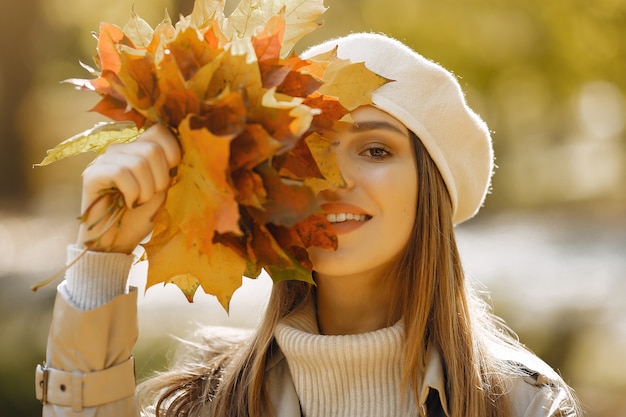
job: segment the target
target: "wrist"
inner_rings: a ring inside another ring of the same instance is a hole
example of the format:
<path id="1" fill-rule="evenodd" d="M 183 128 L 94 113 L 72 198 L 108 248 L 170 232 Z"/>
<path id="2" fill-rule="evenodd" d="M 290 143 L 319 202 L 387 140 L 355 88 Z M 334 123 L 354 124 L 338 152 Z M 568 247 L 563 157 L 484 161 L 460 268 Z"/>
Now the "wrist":
<path id="1" fill-rule="evenodd" d="M 80 256 L 79 260 L 67 270 L 65 277 L 65 285 L 64 289 L 70 301 L 75 307 L 85 310 L 93 309 L 110 301 L 117 296 L 123 294 L 127 291 L 128 274 L 135 258 L 132 254 L 91 251 L 84 252 L 85 248 L 78 245 L 70 245 L 67 252 L 68 264 Z"/>

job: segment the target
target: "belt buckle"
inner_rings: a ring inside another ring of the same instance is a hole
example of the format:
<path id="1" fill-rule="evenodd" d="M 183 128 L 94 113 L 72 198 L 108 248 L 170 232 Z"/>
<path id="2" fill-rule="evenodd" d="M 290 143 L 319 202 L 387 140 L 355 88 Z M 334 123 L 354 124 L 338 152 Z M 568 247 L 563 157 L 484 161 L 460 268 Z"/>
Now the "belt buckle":
<path id="1" fill-rule="evenodd" d="M 42 380 L 40 383 L 40 385 L 42 389 L 42 396 L 41 401 L 44 406 L 48 403 L 47 398 L 48 381 L 49 373 L 49 369 L 45 363 L 44 363 L 42 367 L 43 374 L 42 375 Z"/>

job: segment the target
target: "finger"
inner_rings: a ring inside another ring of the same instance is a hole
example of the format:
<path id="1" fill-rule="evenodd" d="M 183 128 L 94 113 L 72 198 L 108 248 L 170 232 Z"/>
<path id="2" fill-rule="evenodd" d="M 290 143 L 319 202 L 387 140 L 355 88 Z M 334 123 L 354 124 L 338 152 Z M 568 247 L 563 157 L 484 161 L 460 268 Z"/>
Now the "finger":
<path id="1" fill-rule="evenodd" d="M 169 187 L 171 180 L 169 173 L 169 168 L 163 147 L 158 143 L 148 140 L 134 142 L 133 153 L 142 156 L 146 161 L 150 170 L 152 178 L 154 191 L 163 191 Z"/>
<path id="2" fill-rule="evenodd" d="M 162 149 L 169 169 L 176 167 L 181 162 L 181 149 L 178 141 L 171 131 L 161 124 L 157 124 L 146 130 L 138 140 L 139 141 L 150 141 L 159 145 Z"/>
<path id="3" fill-rule="evenodd" d="M 131 208 L 144 203 L 151 199 L 155 192 L 155 184 L 150 161 L 145 155 L 133 153 L 123 155 L 125 169 L 119 171 L 120 179 L 130 179 L 126 177 L 128 173 L 134 177 L 135 183 L 138 187 L 138 195 L 136 199 L 126 201 L 127 206 L 131 207 Z M 117 185 L 117 177 L 115 180 Z"/>
<path id="4" fill-rule="evenodd" d="M 101 161 L 97 164 L 93 164 L 85 170 L 83 174 L 84 190 L 85 196 L 88 200 L 87 203 L 94 201 L 98 197 L 101 190 L 113 187 L 117 188 L 123 195 L 127 206 L 132 207 L 140 198 L 141 186 L 133 172 L 122 160 L 127 160 L 131 156 L 118 154 L 121 163 L 109 163 L 105 161 Z"/>

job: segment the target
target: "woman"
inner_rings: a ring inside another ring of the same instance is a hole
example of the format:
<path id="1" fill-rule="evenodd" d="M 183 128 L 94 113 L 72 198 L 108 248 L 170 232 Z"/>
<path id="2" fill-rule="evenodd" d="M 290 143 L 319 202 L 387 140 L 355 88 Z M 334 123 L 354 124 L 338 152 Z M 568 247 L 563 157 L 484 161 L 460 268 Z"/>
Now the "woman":
<path id="1" fill-rule="evenodd" d="M 553 370 L 522 347 L 489 313 L 465 279 L 454 239 L 454 225 L 472 217 L 479 209 L 488 190 L 493 166 L 490 133 L 478 116 L 467 107 L 458 83 L 450 73 L 394 40 L 379 34 L 354 34 L 311 48 L 305 57 L 336 49 L 339 58 L 364 63 L 370 70 L 391 80 L 372 95 L 373 105 L 361 107 L 351 113 L 352 121 L 339 127 L 333 140 L 346 188 L 324 190 L 317 197 L 339 237 L 338 250 L 310 249 L 316 287 L 295 280 L 275 283 L 264 319 L 253 335 L 207 333 L 204 343 L 194 346 L 197 355 L 188 355 L 169 371 L 143 383 L 138 396 L 145 413 L 170 416 L 294 416 L 529 416 L 576 415 L 578 411 L 572 392 Z M 101 189 L 116 185 L 130 204 L 112 253 L 91 252 L 69 271 L 59 290 L 48 348 L 47 368 L 38 368 L 38 395 L 44 398 L 44 415 L 135 416 L 131 349 L 135 339 L 135 290 L 126 291 L 126 277 L 133 257 L 128 255 L 151 229 L 150 218 L 163 200 L 169 183 L 169 171 L 181 161 L 177 142 L 163 127 L 153 126 L 136 143 L 113 147 L 84 172 L 83 207 L 89 206 Z M 70 248 L 68 257 L 75 258 L 83 243 L 99 233 L 81 226 L 77 245 Z M 113 241 L 109 233 L 100 240 L 103 248 Z"/>

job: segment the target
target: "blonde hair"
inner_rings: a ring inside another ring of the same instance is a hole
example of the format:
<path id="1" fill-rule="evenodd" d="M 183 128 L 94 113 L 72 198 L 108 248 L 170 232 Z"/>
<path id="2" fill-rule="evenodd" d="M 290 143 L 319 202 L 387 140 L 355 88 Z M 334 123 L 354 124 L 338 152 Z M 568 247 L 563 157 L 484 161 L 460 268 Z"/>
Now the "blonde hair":
<path id="1" fill-rule="evenodd" d="M 501 358 L 495 351 L 504 350 L 534 358 L 490 311 L 475 289 L 466 281 L 457 249 L 452 218 L 452 204 L 441 175 L 420 141 L 414 136 L 418 175 L 418 201 L 412 236 L 401 258 L 390 274 L 396 277 L 392 291 L 398 310 L 389 314 L 402 316 L 406 327 L 405 351 L 407 366 L 403 382 L 409 385 L 417 400 L 427 345 L 432 344 L 440 351 L 445 369 L 448 406 L 452 417 L 509 417 L 511 413 L 506 400 L 507 382 L 511 377 L 528 375 L 520 365 Z M 266 363 L 279 352 L 273 333 L 278 322 L 311 297 L 314 290 L 308 283 L 294 281 L 282 281 L 274 284 L 266 312 L 258 329 L 247 343 L 226 341 L 211 335 L 199 351 L 202 355 L 194 361 L 188 355 L 176 367 L 143 383 L 138 393 L 139 398 L 151 404 L 156 400 L 156 416 L 200 416 L 206 412 L 213 417 L 273 415 L 265 381 Z M 578 415 L 578 408 L 571 389 L 556 375 L 556 390 L 564 390 L 566 395 L 560 409 L 562 416 Z"/>

